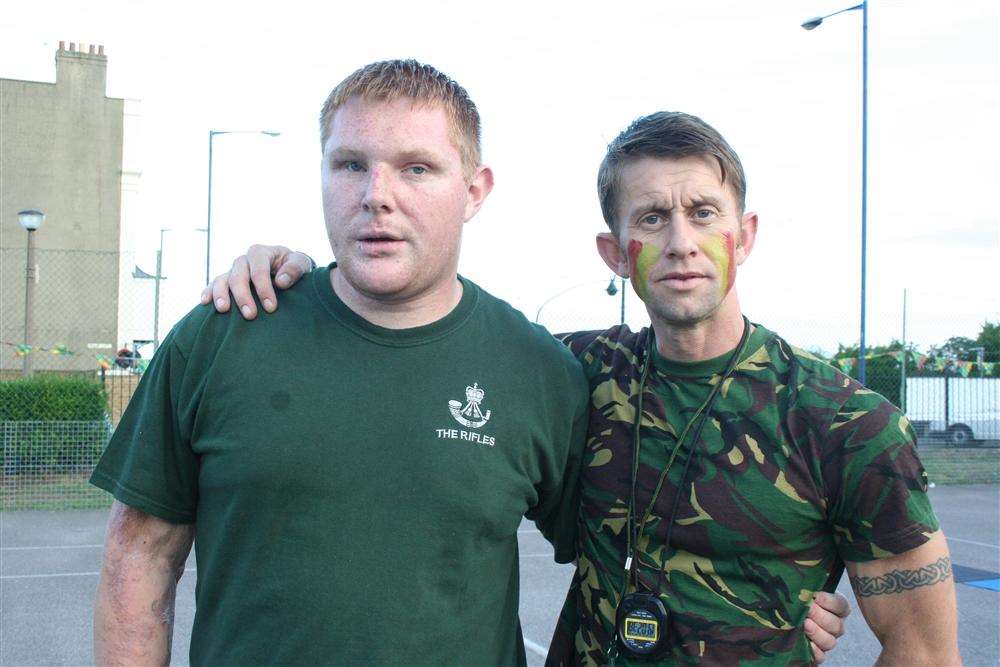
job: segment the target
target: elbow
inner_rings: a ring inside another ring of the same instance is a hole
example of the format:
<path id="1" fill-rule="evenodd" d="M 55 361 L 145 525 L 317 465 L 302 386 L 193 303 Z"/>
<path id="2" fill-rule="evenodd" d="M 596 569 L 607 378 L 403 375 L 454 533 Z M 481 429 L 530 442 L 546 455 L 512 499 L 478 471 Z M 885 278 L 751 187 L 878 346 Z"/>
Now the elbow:
<path id="1" fill-rule="evenodd" d="M 962 660 L 957 645 L 953 643 L 939 643 L 909 642 L 904 645 L 896 647 L 889 643 L 883 643 L 883 650 L 877 663 L 878 666 L 909 666 L 948 667 L 958 667 L 962 665 Z"/>

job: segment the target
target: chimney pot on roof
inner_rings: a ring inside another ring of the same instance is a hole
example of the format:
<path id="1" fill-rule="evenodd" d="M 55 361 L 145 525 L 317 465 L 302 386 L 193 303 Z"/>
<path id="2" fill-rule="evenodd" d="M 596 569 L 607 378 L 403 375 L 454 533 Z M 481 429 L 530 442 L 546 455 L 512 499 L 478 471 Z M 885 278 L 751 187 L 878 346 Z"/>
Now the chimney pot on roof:
<path id="1" fill-rule="evenodd" d="M 61 51 L 65 50 L 65 41 L 61 40 L 60 42 L 59 40 L 59 50 Z"/>
<path id="2" fill-rule="evenodd" d="M 98 45 L 98 55 L 104 55 L 104 45 Z"/>
<path id="3" fill-rule="evenodd" d="M 88 51 L 91 55 L 95 54 L 95 46 L 92 44 L 90 44 L 89 47 L 89 51 Z"/>
<path id="4" fill-rule="evenodd" d="M 70 46 L 69 50 L 72 52 L 75 52 L 76 50 L 76 43 L 74 42 L 70 42 Z"/>

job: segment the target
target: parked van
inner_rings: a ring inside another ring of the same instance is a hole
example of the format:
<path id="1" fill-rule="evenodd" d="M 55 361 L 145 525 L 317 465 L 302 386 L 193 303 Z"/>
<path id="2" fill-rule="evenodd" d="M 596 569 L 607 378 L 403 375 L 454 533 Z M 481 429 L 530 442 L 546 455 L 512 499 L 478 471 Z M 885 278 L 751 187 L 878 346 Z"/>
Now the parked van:
<path id="1" fill-rule="evenodd" d="M 985 440 L 1000 440 L 1000 378 L 927 377 L 907 378 L 905 402 L 907 416 L 917 432 L 917 436 L 943 436 L 952 446 L 962 446 Z"/>

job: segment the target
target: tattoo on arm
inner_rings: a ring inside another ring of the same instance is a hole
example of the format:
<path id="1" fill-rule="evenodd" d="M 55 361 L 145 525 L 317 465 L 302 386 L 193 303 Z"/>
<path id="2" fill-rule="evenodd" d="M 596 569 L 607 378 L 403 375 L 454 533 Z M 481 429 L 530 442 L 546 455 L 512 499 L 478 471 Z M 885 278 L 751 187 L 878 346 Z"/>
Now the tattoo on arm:
<path id="1" fill-rule="evenodd" d="M 881 575 L 873 577 L 850 577 L 851 582 L 856 592 L 859 597 L 896 593 L 935 584 L 947 580 L 951 575 L 951 562 L 949 557 L 941 557 L 935 562 L 915 570 L 893 570 Z"/>

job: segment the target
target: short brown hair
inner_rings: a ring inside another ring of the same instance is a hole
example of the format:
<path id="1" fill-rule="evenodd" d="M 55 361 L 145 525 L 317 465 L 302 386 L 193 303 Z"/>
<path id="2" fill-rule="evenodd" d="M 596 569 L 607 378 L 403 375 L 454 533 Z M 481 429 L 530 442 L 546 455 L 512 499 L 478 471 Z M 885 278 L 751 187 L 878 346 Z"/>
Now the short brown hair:
<path id="1" fill-rule="evenodd" d="M 366 100 L 390 102 L 400 98 L 411 98 L 416 102 L 441 105 L 450 119 L 452 130 L 452 138 L 461 155 L 464 170 L 470 178 L 481 162 L 481 140 L 480 118 L 476 107 L 465 89 L 448 76 L 431 66 L 410 59 L 382 61 L 364 66 L 347 77 L 333 89 L 324 103 L 320 117 L 321 147 L 325 145 L 329 135 L 333 118 L 337 110 L 351 98 L 356 96 Z"/>
<path id="2" fill-rule="evenodd" d="M 607 152 L 600 166 L 597 179 L 598 193 L 603 216 L 610 229 L 617 233 L 615 214 L 621 187 L 621 174 L 626 165 L 640 158 L 647 157 L 678 159 L 693 156 L 710 156 L 715 158 L 720 165 L 723 185 L 728 183 L 734 193 L 741 215 L 745 207 L 746 183 L 744 171 L 738 156 L 721 135 L 713 128 L 698 117 L 684 113 L 662 111 L 636 119 L 609 144 Z"/>

